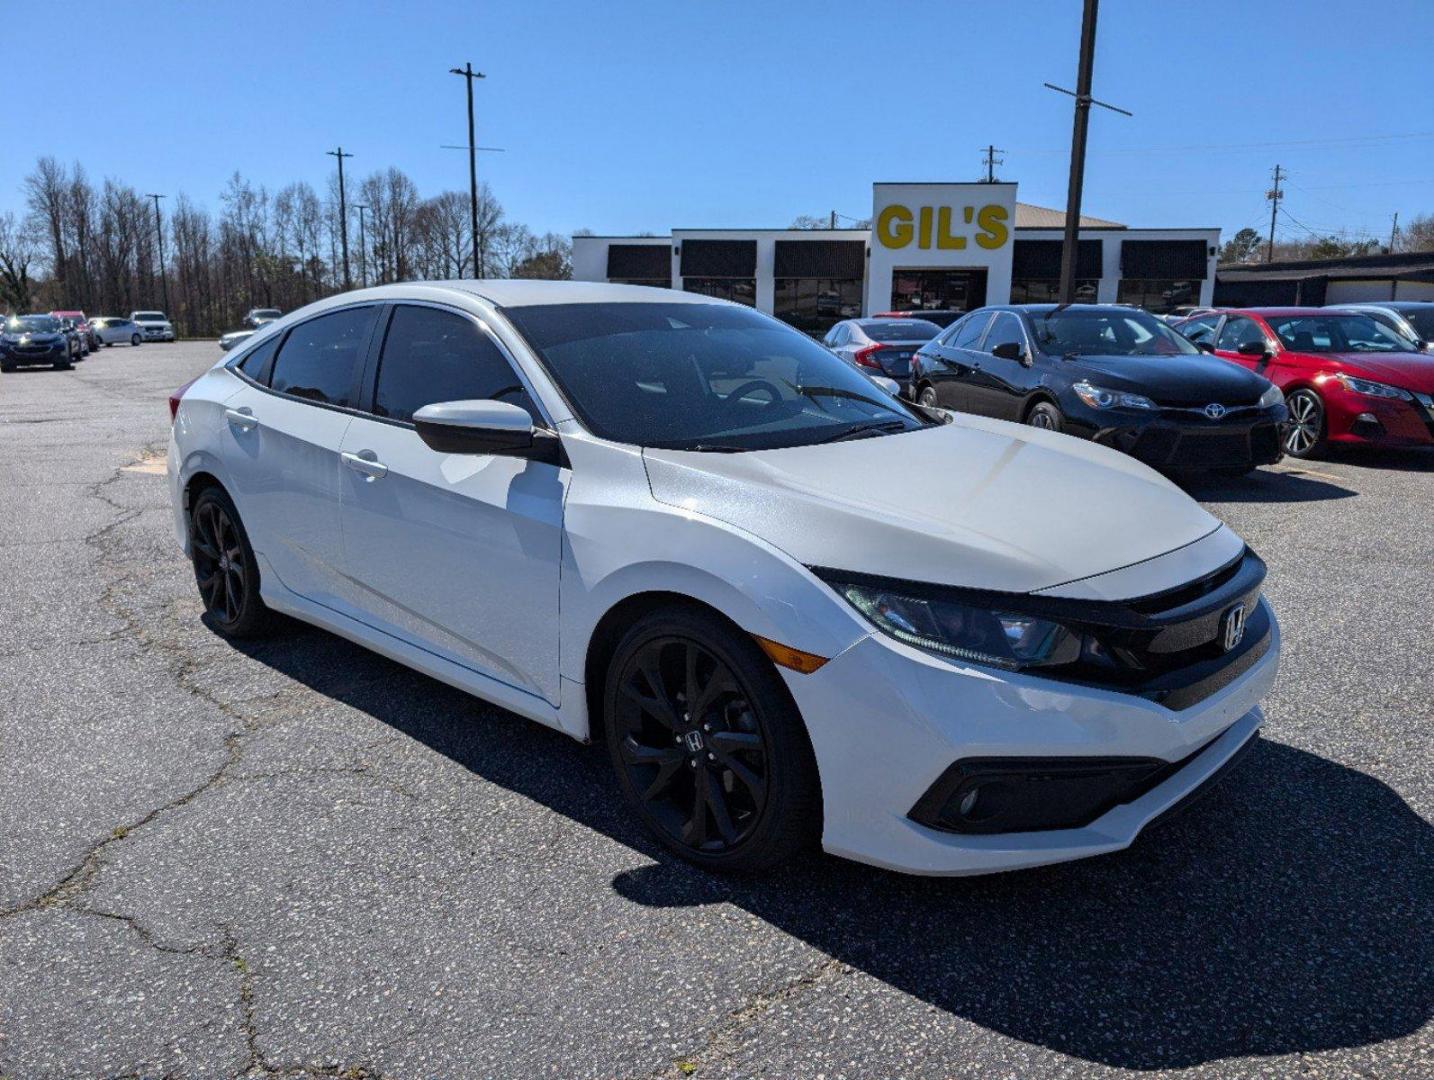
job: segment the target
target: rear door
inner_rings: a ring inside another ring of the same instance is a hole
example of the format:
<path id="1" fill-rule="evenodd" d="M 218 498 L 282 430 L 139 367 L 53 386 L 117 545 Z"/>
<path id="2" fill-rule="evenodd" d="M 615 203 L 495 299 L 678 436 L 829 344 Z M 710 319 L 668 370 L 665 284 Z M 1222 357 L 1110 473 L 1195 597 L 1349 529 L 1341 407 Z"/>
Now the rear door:
<path id="1" fill-rule="evenodd" d="M 353 415 L 362 366 L 380 306 L 371 304 L 338 309 L 298 324 L 279 342 L 265 342 L 239 362 L 240 371 L 250 382 L 225 405 L 227 452 L 223 455 L 233 480 L 233 496 L 264 572 L 272 572 L 287 589 L 317 602 L 343 610 L 342 549 L 338 510 L 340 445 Z"/>
<path id="2" fill-rule="evenodd" d="M 341 509 L 345 571 L 364 620 L 378 629 L 558 705 L 558 606 L 563 507 L 570 471 L 566 467 L 504 455 L 440 453 L 423 444 L 412 423 L 413 412 L 427 404 L 459 400 L 500 400 L 524 407 L 539 427 L 549 425 L 509 357 L 479 320 L 464 311 L 433 304 L 405 303 L 394 305 L 363 411 L 348 428 L 342 444 Z"/>
<path id="3" fill-rule="evenodd" d="M 968 411 L 970 382 L 978 354 L 975 350 L 991 320 L 991 312 L 976 312 L 964 317 L 939 337 L 934 358 L 939 362 L 923 373 L 926 381 L 930 382 L 936 392 L 938 405 L 948 409 Z"/>

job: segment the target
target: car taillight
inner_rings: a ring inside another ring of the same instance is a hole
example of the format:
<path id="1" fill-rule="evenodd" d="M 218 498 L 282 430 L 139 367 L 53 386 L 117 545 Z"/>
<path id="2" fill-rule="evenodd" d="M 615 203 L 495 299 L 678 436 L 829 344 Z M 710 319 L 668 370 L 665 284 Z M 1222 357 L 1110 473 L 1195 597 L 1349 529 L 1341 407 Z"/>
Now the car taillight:
<path id="1" fill-rule="evenodd" d="M 187 390 L 203 376 L 200 376 L 187 382 L 170 394 L 168 398 L 169 409 L 171 416 L 171 424 L 175 422 L 182 397 Z"/>
<path id="2" fill-rule="evenodd" d="M 871 345 L 857 351 L 852 358 L 856 364 L 881 371 L 881 367 L 874 355 L 884 347 L 880 345 Z"/>

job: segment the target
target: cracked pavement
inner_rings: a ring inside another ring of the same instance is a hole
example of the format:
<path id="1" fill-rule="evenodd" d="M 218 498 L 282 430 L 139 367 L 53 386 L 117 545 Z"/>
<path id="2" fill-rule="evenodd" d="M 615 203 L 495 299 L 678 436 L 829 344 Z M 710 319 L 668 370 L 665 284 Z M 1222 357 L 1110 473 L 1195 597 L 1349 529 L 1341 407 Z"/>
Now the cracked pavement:
<path id="1" fill-rule="evenodd" d="M 703 1077 L 935 1077 L 1161 1075 L 1434 1076 L 1433 709 L 1434 455 L 1343 457 L 1192 489 L 1265 556 L 1287 648 L 1263 743 L 1204 801 L 1117 856 L 1020 874 L 952 881 L 909 879 L 817 856 L 761 881 L 712 879 L 664 856 L 625 817 L 602 755 L 318 631 L 293 624 L 276 638 L 235 648 L 204 627 L 191 573 L 175 546 L 162 471 L 167 393 L 218 358 L 212 342 L 105 349 L 70 372 L 24 371 L 0 379 L 0 1077 Z"/>

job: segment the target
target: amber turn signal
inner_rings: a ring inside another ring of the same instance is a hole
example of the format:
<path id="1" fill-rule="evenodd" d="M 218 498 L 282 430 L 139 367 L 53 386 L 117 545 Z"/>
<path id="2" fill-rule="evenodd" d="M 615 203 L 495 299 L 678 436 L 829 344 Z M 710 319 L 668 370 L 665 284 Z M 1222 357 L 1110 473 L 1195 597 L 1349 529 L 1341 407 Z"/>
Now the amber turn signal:
<path id="1" fill-rule="evenodd" d="M 828 658 L 799 650 L 790 647 L 754 634 L 753 637 L 769 658 L 778 665 L 805 674 L 813 673 L 826 663 Z"/>

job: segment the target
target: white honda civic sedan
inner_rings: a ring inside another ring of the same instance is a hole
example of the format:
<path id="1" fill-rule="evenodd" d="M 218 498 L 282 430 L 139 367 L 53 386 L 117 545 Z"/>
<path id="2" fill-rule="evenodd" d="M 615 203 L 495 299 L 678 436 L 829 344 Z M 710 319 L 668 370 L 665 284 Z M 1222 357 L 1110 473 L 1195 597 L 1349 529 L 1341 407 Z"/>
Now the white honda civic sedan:
<path id="1" fill-rule="evenodd" d="M 971 874 L 1056 862 L 1124 848 L 1154 819 L 1198 791 L 1254 740 L 1277 666 L 1279 629 L 1261 590 L 1265 567 L 1240 539 L 1168 481 L 1122 453 L 1061 434 L 904 404 L 803 334 L 747 307 L 662 289 L 568 282 L 482 281 L 385 286 L 333 297 L 272 322 L 173 398 L 168 467 L 176 526 L 213 630 L 234 637 L 259 634 L 276 610 L 317 625 L 580 740 L 605 741 L 626 801 L 663 844 L 705 868 L 760 870 L 816 843 L 841 856 L 919 874 Z"/>

